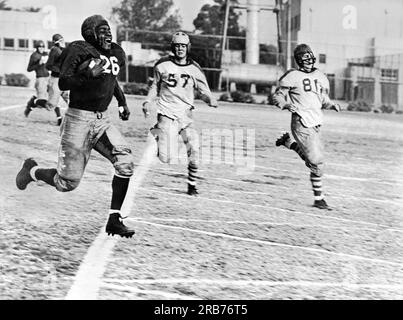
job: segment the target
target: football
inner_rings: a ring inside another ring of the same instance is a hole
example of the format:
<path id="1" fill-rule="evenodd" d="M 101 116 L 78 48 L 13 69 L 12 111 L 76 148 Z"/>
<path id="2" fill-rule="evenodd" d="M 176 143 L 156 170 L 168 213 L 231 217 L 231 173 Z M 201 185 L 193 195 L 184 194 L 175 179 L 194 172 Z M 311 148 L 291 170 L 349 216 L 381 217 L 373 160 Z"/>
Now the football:
<path id="1" fill-rule="evenodd" d="M 83 62 L 78 68 L 78 72 L 81 72 L 86 70 L 88 69 L 86 68 L 91 69 L 96 65 L 98 65 L 102 63 L 102 60 L 98 58 L 92 58 Z"/>

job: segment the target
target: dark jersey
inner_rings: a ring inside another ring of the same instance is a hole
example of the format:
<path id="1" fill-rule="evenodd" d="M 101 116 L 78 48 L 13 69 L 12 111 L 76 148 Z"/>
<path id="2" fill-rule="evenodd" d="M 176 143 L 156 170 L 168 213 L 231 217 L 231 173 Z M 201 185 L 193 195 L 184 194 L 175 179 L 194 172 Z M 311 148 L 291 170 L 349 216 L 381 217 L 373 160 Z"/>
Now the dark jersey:
<path id="1" fill-rule="evenodd" d="M 63 50 L 64 49 L 56 45 L 51 48 L 51 49 L 49 53 L 49 57 L 47 62 L 46 63 L 46 68 L 51 71 L 51 76 L 55 77 L 59 77 L 60 73 L 60 56 Z"/>
<path id="2" fill-rule="evenodd" d="M 62 90 L 70 90 L 70 100 L 69 107 L 79 109 L 91 111 L 105 111 L 110 103 L 114 94 L 118 100 L 119 105 L 125 105 L 124 96 L 117 82 L 117 76 L 119 72 L 125 65 L 125 53 L 121 47 L 113 42 L 111 48 L 108 52 L 99 50 L 87 42 L 83 41 L 74 41 L 64 49 L 60 58 L 61 64 L 59 87 Z M 95 78 L 89 76 L 88 72 L 78 70 L 80 65 L 93 58 L 105 60 L 104 70 L 102 74 Z"/>
<path id="3" fill-rule="evenodd" d="M 46 68 L 45 63 L 40 63 L 40 62 L 43 57 L 47 57 L 48 53 L 44 52 L 42 54 L 37 51 L 36 51 L 31 54 L 29 62 L 27 69 L 28 72 L 35 71 L 36 75 L 36 78 L 47 77 L 49 76 L 49 72 Z"/>

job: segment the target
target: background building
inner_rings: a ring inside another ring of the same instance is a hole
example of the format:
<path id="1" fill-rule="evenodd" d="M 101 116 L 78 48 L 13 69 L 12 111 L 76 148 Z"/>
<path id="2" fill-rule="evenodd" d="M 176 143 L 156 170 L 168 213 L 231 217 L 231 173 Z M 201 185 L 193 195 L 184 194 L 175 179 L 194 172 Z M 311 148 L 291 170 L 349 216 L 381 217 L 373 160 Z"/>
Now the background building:
<path id="1" fill-rule="evenodd" d="M 58 9 L 52 5 L 46 5 L 38 12 L 34 12 L 7 10 L 0 10 L 0 75 L 15 73 L 21 73 L 25 74 L 32 80 L 36 77 L 34 72 L 28 73 L 26 70 L 30 56 L 34 50 L 34 43 L 38 40 L 43 40 L 47 46 L 46 50 L 50 49 L 52 45 L 51 39 L 53 34 L 58 33 L 62 34 L 67 43 L 75 40 L 82 39 L 81 33 L 81 24 L 86 16 L 72 18 L 75 16 L 67 12 L 59 13 Z M 112 31 L 116 40 L 116 26 L 111 22 Z M 30 86 L 34 86 L 34 81 L 30 81 Z M 90 12 L 88 15 L 94 14 Z"/>
<path id="2" fill-rule="evenodd" d="M 384 1 L 370 0 L 334 0 L 330 1 L 312 0 L 282 0 L 281 5 L 280 23 L 282 32 L 280 41 L 282 56 L 282 65 L 287 66 L 293 65 L 292 52 L 298 43 L 308 43 L 312 48 L 318 60 L 317 66 L 330 77 L 332 87 L 331 91 L 334 98 L 346 100 L 362 99 L 373 105 L 390 104 L 403 110 L 403 86 L 401 54 L 403 50 L 403 0 L 388 0 Z"/>

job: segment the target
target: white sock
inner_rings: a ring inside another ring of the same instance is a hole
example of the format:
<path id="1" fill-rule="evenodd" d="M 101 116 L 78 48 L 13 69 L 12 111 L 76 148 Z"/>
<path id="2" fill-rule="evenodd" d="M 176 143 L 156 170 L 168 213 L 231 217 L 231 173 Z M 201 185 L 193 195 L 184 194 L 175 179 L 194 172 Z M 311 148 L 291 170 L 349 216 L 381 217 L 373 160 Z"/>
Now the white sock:
<path id="1" fill-rule="evenodd" d="M 37 166 L 35 166 L 31 168 L 30 173 L 31 178 L 36 182 L 37 180 L 38 182 L 38 180 L 35 175 L 36 170 L 40 167 Z"/>

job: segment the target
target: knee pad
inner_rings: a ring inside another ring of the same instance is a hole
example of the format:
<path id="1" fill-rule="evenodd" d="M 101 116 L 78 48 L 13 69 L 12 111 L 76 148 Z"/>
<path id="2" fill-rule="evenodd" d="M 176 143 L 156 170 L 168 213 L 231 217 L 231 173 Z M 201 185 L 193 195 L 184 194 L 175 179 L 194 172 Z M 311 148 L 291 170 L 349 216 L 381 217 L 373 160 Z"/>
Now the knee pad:
<path id="1" fill-rule="evenodd" d="M 80 182 L 79 180 L 70 180 L 61 178 L 57 173 L 54 180 L 55 182 L 55 186 L 58 191 L 63 192 L 68 192 L 72 191 L 77 188 Z"/>
<path id="2" fill-rule="evenodd" d="M 120 176 L 129 177 L 133 175 L 134 168 L 134 164 L 133 157 L 131 151 L 128 147 L 115 147 L 113 153 L 115 157 L 115 160 L 113 164 L 115 169 L 115 173 Z"/>
<path id="3" fill-rule="evenodd" d="M 307 166 L 313 174 L 319 177 L 323 176 L 324 163 L 315 164 L 307 162 L 306 164 Z"/>

